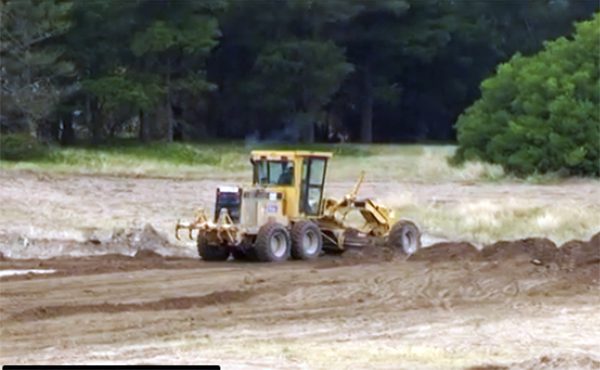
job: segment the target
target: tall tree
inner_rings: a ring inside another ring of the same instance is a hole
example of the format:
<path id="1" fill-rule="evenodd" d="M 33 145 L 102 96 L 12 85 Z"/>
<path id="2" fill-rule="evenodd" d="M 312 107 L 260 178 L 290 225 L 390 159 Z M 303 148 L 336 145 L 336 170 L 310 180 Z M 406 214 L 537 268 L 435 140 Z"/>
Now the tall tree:
<path id="1" fill-rule="evenodd" d="M 215 88 L 206 80 L 203 65 L 209 52 L 217 43 L 217 39 L 220 35 L 217 19 L 211 13 L 224 5 L 218 2 L 197 2 L 191 1 L 175 2 L 159 0 L 145 1 L 140 7 L 141 15 L 150 19 L 149 23 L 134 35 L 131 45 L 131 49 L 136 57 L 145 59 L 143 72 L 162 76 L 162 80 L 159 85 L 163 92 L 164 119 L 166 126 L 162 136 L 170 142 L 173 138 L 174 120 L 172 107 L 176 93 L 186 92 L 197 95 Z"/>
<path id="2" fill-rule="evenodd" d="M 64 58 L 63 48 L 53 43 L 58 37 L 66 32 L 70 28 L 69 15 L 72 4 L 67 1 L 56 1 L 17 0 L 0 2 L 0 56 L 2 63 L 0 70 L 1 92 L 1 108 L 0 112 L 2 120 L 17 122 L 33 136 L 38 136 L 43 121 L 51 115 L 62 95 L 69 94 L 72 90 L 65 85 L 65 79 L 73 75 L 73 64 Z"/>
<path id="3" fill-rule="evenodd" d="M 399 83 L 407 66 L 412 62 L 422 63 L 431 60 L 450 39 L 449 35 L 453 26 L 452 17 L 448 10 L 449 3 L 444 0 L 384 0 L 365 2 L 364 9 L 339 29 L 338 41 L 347 47 L 349 59 L 356 67 L 358 73 L 355 80 L 359 92 L 360 116 L 360 141 L 370 143 L 373 139 L 373 109 L 378 92 L 399 93 L 403 87 Z"/>
<path id="4" fill-rule="evenodd" d="M 119 133 L 126 122 L 139 123 L 139 139 L 171 139 L 181 133 L 186 137 L 215 136 L 240 138 L 256 130 L 266 137 L 285 126 L 302 130 L 305 140 L 313 140 L 313 122 L 336 122 L 350 131 L 354 140 L 452 140 L 452 126 L 458 115 L 479 96 L 478 83 L 492 73 L 495 65 L 518 51 L 528 55 L 538 51 L 543 41 L 569 32 L 573 20 L 585 18 L 600 6 L 596 0 L 467 1 L 441 0 L 216 0 L 196 1 L 102 0 L 70 1 L 4 0 L 2 5 L 2 128 L 17 121 L 31 132 L 39 131 L 40 121 L 60 119 L 65 131 L 72 132 L 82 120 L 72 113 L 80 110 L 95 142 Z M 75 65 L 76 77 L 73 84 L 71 63 Z"/>
<path id="5" fill-rule="evenodd" d="M 346 62 L 343 51 L 331 42 L 309 41 L 304 40 L 298 41 L 294 40 L 274 44 L 265 48 L 256 61 L 257 77 L 263 84 L 259 86 L 260 96 L 271 108 L 282 112 L 287 121 L 292 123 L 302 131 L 302 139 L 307 142 L 314 142 L 315 136 L 314 128 L 317 118 L 323 107 L 337 90 L 347 74 L 353 70 L 352 65 Z"/>
<path id="6" fill-rule="evenodd" d="M 107 121 L 115 121 L 114 112 L 126 104 L 137 110 L 139 100 L 145 101 L 145 91 L 132 81 L 127 66 L 134 62 L 130 50 L 131 35 L 135 28 L 135 12 L 138 2 L 113 0 L 75 1 L 71 15 L 72 28 L 64 36 L 67 57 L 74 62 L 78 79 L 82 87 L 75 99 L 64 102 L 64 110 L 79 110 L 84 112 L 84 122 L 92 134 L 92 142 L 97 143 L 101 142 L 107 131 Z M 128 97 L 121 102 L 114 99 Z M 64 124 L 68 127 L 70 122 L 65 120 Z M 115 122 L 108 125 L 115 127 Z M 134 102 L 131 98 L 138 96 Z"/>

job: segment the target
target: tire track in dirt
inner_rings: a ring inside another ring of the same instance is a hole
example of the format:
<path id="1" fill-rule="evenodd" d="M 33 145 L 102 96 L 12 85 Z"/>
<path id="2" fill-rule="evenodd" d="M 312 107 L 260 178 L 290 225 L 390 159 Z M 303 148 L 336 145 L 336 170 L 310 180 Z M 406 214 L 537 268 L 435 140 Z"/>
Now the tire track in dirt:
<path id="1" fill-rule="evenodd" d="M 201 308 L 206 306 L 246 301 L 255 295 L 260 293 L 260 290 L 229 290 L 214 292 L 200 296 L 189 296 L 169 298 L 149 302 L 139 303 L 109 303 L 78 305 L 67 305 L 41 306 L 26 310 L 10 316 L 5 321 L 23 321 L 40 320 L 58 317 L 59 316 L 65 316 L 89 313 L 111 313 L 145 311 L 180 310 L 192 308 Z"/>
<path id="2" fill-rule="evenodd" d="M 381 251 L 361 251 L 362 255 L 340 256 L 341 265 L 330 266 L 332 260 L 289 263 L 271 267 L 259 264 L 229 263 L 211 264 L 189 259 L 170 259 L 148 252 L 140 253 L 136 257 L 110 256 L 75 258 L 62 258 L 43 262 L 47 266 L 58 269 L 62 274 L 27 276 L 14 276 L 2 281 L 39 280 L 65 275 L 108 274 L 115 272 L 162 269 L 190 268 L 190 262 L 197 270 L 219 268 L 219 275 L 227 276 L 238 271 L 247 271 L 247 276 L 237 278 L 235 284 L 249 289 L 221 289 L 199 296 L 187 294 L 175 298 L 161 292 L 162 298 L 139 302 L 100 303 L 86 303 L 78 305 L 50 305 L 36 306 L 8 315 L 10 320 L 38 320 L 82 313 L 108 313 L 186 309 L 246 301 L 254 297 L 282 308 L 277 314 L 308 318 L 325 313 L 340 315 L 351 305 L 393 306 L 398 309 L 437 308 L 450 311 L 458 306 L 484 300 L 508 301 L 523 292 L 532 296 L 543 294 L 556 285 L 556 272 L 549 267 L 568 272 L 560 288 L 580 290 L 582 285 L 597 282 L 600 276 L 598 248 L 600 238 L 597 234 L 590 242 L 573 241 L 559 250 L 551 241 L 532 239 L 514 242 L 501 242 L 484 248 L 482 252 L 475 254 L 468 245 L 443 243 L 423 250 L 409 258 L 389 251 L 382 256 Z M 128 285 L 137 283 L 124 280 L 119 282 L 122 287 L 111 287 L 112 300 L 127 300 Z M 27 297 L 27 293 L 12 289 L 4 295 L 35 306 L 35 296 Z M 191 271 L 185 279 L 177 282 L 180 289 L 192 290 L 195 285 L 196 276 Z M 22 267 L 40 262 L 4 259 L 0 263 L 2 267 L 14 264 Z M 139 296 L 147 295 L 154 283 L 145 282 L 148 287 L 135 286 Z M 344 270 L 353 268 L 356 263 L 360 265 L 360 274 L 342 274 Z M 169 280 L 158 277 L 157 284 L 171 284 Z M 457 289 L 451 289 L 446 285 L 450 280 Z M 87 269 L 95 263 L 99 264 L 92 272 Z M 103 287 L 106 283 L 101 280 L 93 283 Z M 275 278 L 272 284 L 256 286 Z M 282 281 L 280 274 L 289 269 Z M 4 312 L 14 304 L 2 307 Z M 97 298 L 89 297 L 88 302 L 98 299 L 103 293 Z M 247 312 L 249 317 L 260 313 Z M 52 300 L 60 302 L 60 295 Z"/>
<path id="3" fill-rule="evenodd" d="M 313 296 L 304 293 L 315 288 L 320 291 L 324 287 L 336 284 L 336 291 L 345 290 L 346 281 L 339 281 L 328 279 L 321 281 L 295 281 L 289 284 L 277 284 L 268 282 L 269 275 L 256 277 L 250 274 L 238 277 L 230 285 L 249 287 L 247 289 L 227 290 L 216 290 L 201 296 L 187 295 L 163 298 L 158 300 L 144 300 L 140 302 L 126 303 L 68 304 L 36 306 L 11 314 L 0 322 L 17 321 L 33 321 L 90 313 L 115 313 L 128 312 L 196 309 L 216 305 L 225 305 L 244 302 L 254 298 L 258 301 L 269 302 L 274 305 L 282 303 L 293 308 L 301 307 L 307 300 L 323 298 L 322 292 Z M 122 295 L 121 290 L 125 292 L 136 286 L 139 301 L 142 290 L 135 280 L 121 281 L 123 289 L 112 289 L 94 294 L 99 299 L 109 294 L 113 300 L 122 300 L 127 298 L 128 294 Z M 198 285 L 199 276 L 179 277 L 173 282 L 179 291 L 183 289 L 187 291 L 196 286 L 203 290 L 203 285 Z M 27 301 L 34 306 L 36 302 L 35 293 L 28 293 L 21 295 L 9 292 L 3 296 L 17 297 L 25 295 L 31 296 Z M 230 276 L 236 273 L 236 269 L 228 268 L 211 277 L 215 279 L 219 275 Z M 157 283 L 161 279 L 171 281 L 166 275 L 158 278 Z M 107 283 L 95 281 L 95 285 L 102 286 Z M 52 301 L 60 301 L 62 296 L 56 296 Z M 74 290 L 66 295 L 82 293 Z M 155 282 L 144 282 L 148 285 L 153 286 Z M 289 279 L 294 280 L 295 276 L 290 274 Z M 91 292 L 89 287 L 82 292 Z M 110 278 L 113 274 L 108 274 L 106 278 Z M 4 311 L 9 306 L 2 306 Z M 300 292 L 299 296 L 294 294 Z"/>

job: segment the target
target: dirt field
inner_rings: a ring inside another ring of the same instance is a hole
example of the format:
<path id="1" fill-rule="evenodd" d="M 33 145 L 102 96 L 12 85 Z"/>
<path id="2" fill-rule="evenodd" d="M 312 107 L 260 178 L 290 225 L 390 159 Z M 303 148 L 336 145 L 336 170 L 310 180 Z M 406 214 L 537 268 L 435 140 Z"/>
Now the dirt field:
<path id="1" fill-rule="evenodd" d="M 0 202 L 2 209 L 0 216 L 0 252 L 10 257 L 48 257 L 72 253 L 81 254 L 107 253 L 100 244 L 84 251 L 78 249 L 71 251 L 67 242 L 42 250 L 29 245 L 29 241 L 44 239 L 85 241 L 92 240 L 103 242 L 114 239 L 131 230 L 142 229 L 147 223 L 174 243 L 174 224 L 178 218 L 191 218 L 198 206 L 214 204 L 215 190 L 218 185 L 246 184 L 238 180 L 194 180 L 190 179 L 67 175 L 22 171 L 0 171 Z M 360 197 L 373 197 L 417 222 L 425 234 L 424 244 L 447 240 L 472 242 L 480 246 L 502 239 L 512 240 L 530 237 L 548 237 L 560 244 L 572 239 L 587 240 L 600 230 L 600 181 L 588 180 L 571 180 L 560 184 L 538 185 L 519 183 L 475 183 L 471 181 L 440 182 L 370 181 L 366 180 L 360 192 Z M 338 198 L 347 193 L 355 183 L 351 181 L 329 181 L 325 194 Z M 193 244 L 187 243 L 188 249 L 172 250 L 168 252 L 191 257 L 196 255 Z M 118 250 L 113 252 L 130 254 L 136 252 Z"/>
<path id="2" fill-rule="evenodd" d="M 1 173 L 0 268 L 0 363 L 217 363 L 226 368 L 498 368 L 600 368 L 600 236 L 559 246 L 546 239 L 531 239 L 476 247 L 467 243 L 448 242 L 431 245 L 409 259 L 391 250 L 351 250 L 340 256 L 326 256 L 316 261 L 267 264 L 233 262 L 207 263 L 198 260 L 189 244 L 176 244 L 170 235 L 175 218 L 188 216 L 200 202 L 212 203 L 215 181 L 68 176 L 7 172 Z M 413 191 L 416 198 L 452 201 L 502 199 L 504 191 L 543 206 L 563 202 L 589 203 L 599 190 L 592 184 L 533 186 L 418 184 L 402 183 L 396 187 Z M 391 197 L 395 190 L 390 183 L 369 183 L 365 189 L 365 196 Z M 348 183 L 333 183 L 331 192 L 343 195 Z"/>

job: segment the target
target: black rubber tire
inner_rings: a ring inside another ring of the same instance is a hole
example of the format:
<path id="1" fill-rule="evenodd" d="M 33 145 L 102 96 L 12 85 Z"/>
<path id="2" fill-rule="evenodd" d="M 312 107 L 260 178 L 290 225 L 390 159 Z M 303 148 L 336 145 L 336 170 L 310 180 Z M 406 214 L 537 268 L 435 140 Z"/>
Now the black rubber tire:
<path id="1" fill-rule="evenodd" d="M 253 246 L 250 246 L 244 251 L 245 255 L 247 261 L 255 262 L 258 261 L 258 256 L 257 258 L 256 252 Z"/>
<path id="2" fill-rule="evenodd" d="M 243 249 L 238 248 L 234 248 L 233 250 L 232 248 L 231 255 L 232 255 L 234 260 L 243 261 L 247 260 L 247 258 L 246 254 Z"/>
<path id="3" fill-rule="evenodd" d="M 417 252 L 421 247 L 421 235 L 419 229 L 413 222 L 406 220 L 401 220 L 394 224 L 388 236 L 388 245 L 402 250 L 406 255 L 411 255 Z"/>
<path id="4" fill-rule="evenodd" d="M 227 248 L 215 245 L 211 245 L 207 242 L 206 238 L 201 235 L 199 235 L 197 239 L 197 247 L 199 255 L 203 260 L 208 261 L 223 261 L 227 260 L 230 254 L 229 250 Z"/>
<path id="5" fill-rule="evenodd" d="M 264 225 L 259 229 L 254 245 L 254 250 L 257 260 L 261 262 L 281 262 L 289 259 L 291 252 L 291 242 L 289 232 L 282 224 L 271 222 Z M 275 248 L 279 251 L 273 251 L 273 243 L 278 243 L 279 245 Z M 273 238 L 277 238 L 276 242 Z M 280 250 L 279 248 L 284 248 Z"/>
<path id="6" fill-rule="evenodd" d="M 295 223 L 292 228 L 291 233 L 292 245 L 291 254 L 294 259 L 308 260 L 317 258 L 321 253 L 323 246 L 323 239 L 319 227 L 312 221 L 303 220 Z M 307 245 L 306 235 L 317 239 L 309 241 L 310 245 Z M 311 243 L 317 243 L 315 245 Z"/>
<path id="7" fill-rule="evenodd" d="M 255 251 L 252 245 L 253 244 L 243 244 L 241 245 L 236 247 L 232 249 L 231 253 L 234 259 L 240 261 L 257 261 L 257 259 Z"/>

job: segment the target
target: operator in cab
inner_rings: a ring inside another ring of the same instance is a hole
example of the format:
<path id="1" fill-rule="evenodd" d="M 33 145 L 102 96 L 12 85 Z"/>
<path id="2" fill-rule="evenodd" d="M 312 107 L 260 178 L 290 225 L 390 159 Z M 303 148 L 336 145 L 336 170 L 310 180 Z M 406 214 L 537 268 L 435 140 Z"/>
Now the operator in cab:
<path id="1" fill-rule="evenodd" d="M 277 184 L 280 185 L 292 185 L 293 181 L 293 172 L 294 168 L 292 163 L 290 162 L 282 162 L 281 165 L 282 166 L 281 170 L 281 174 L 278 179 Z"/>

